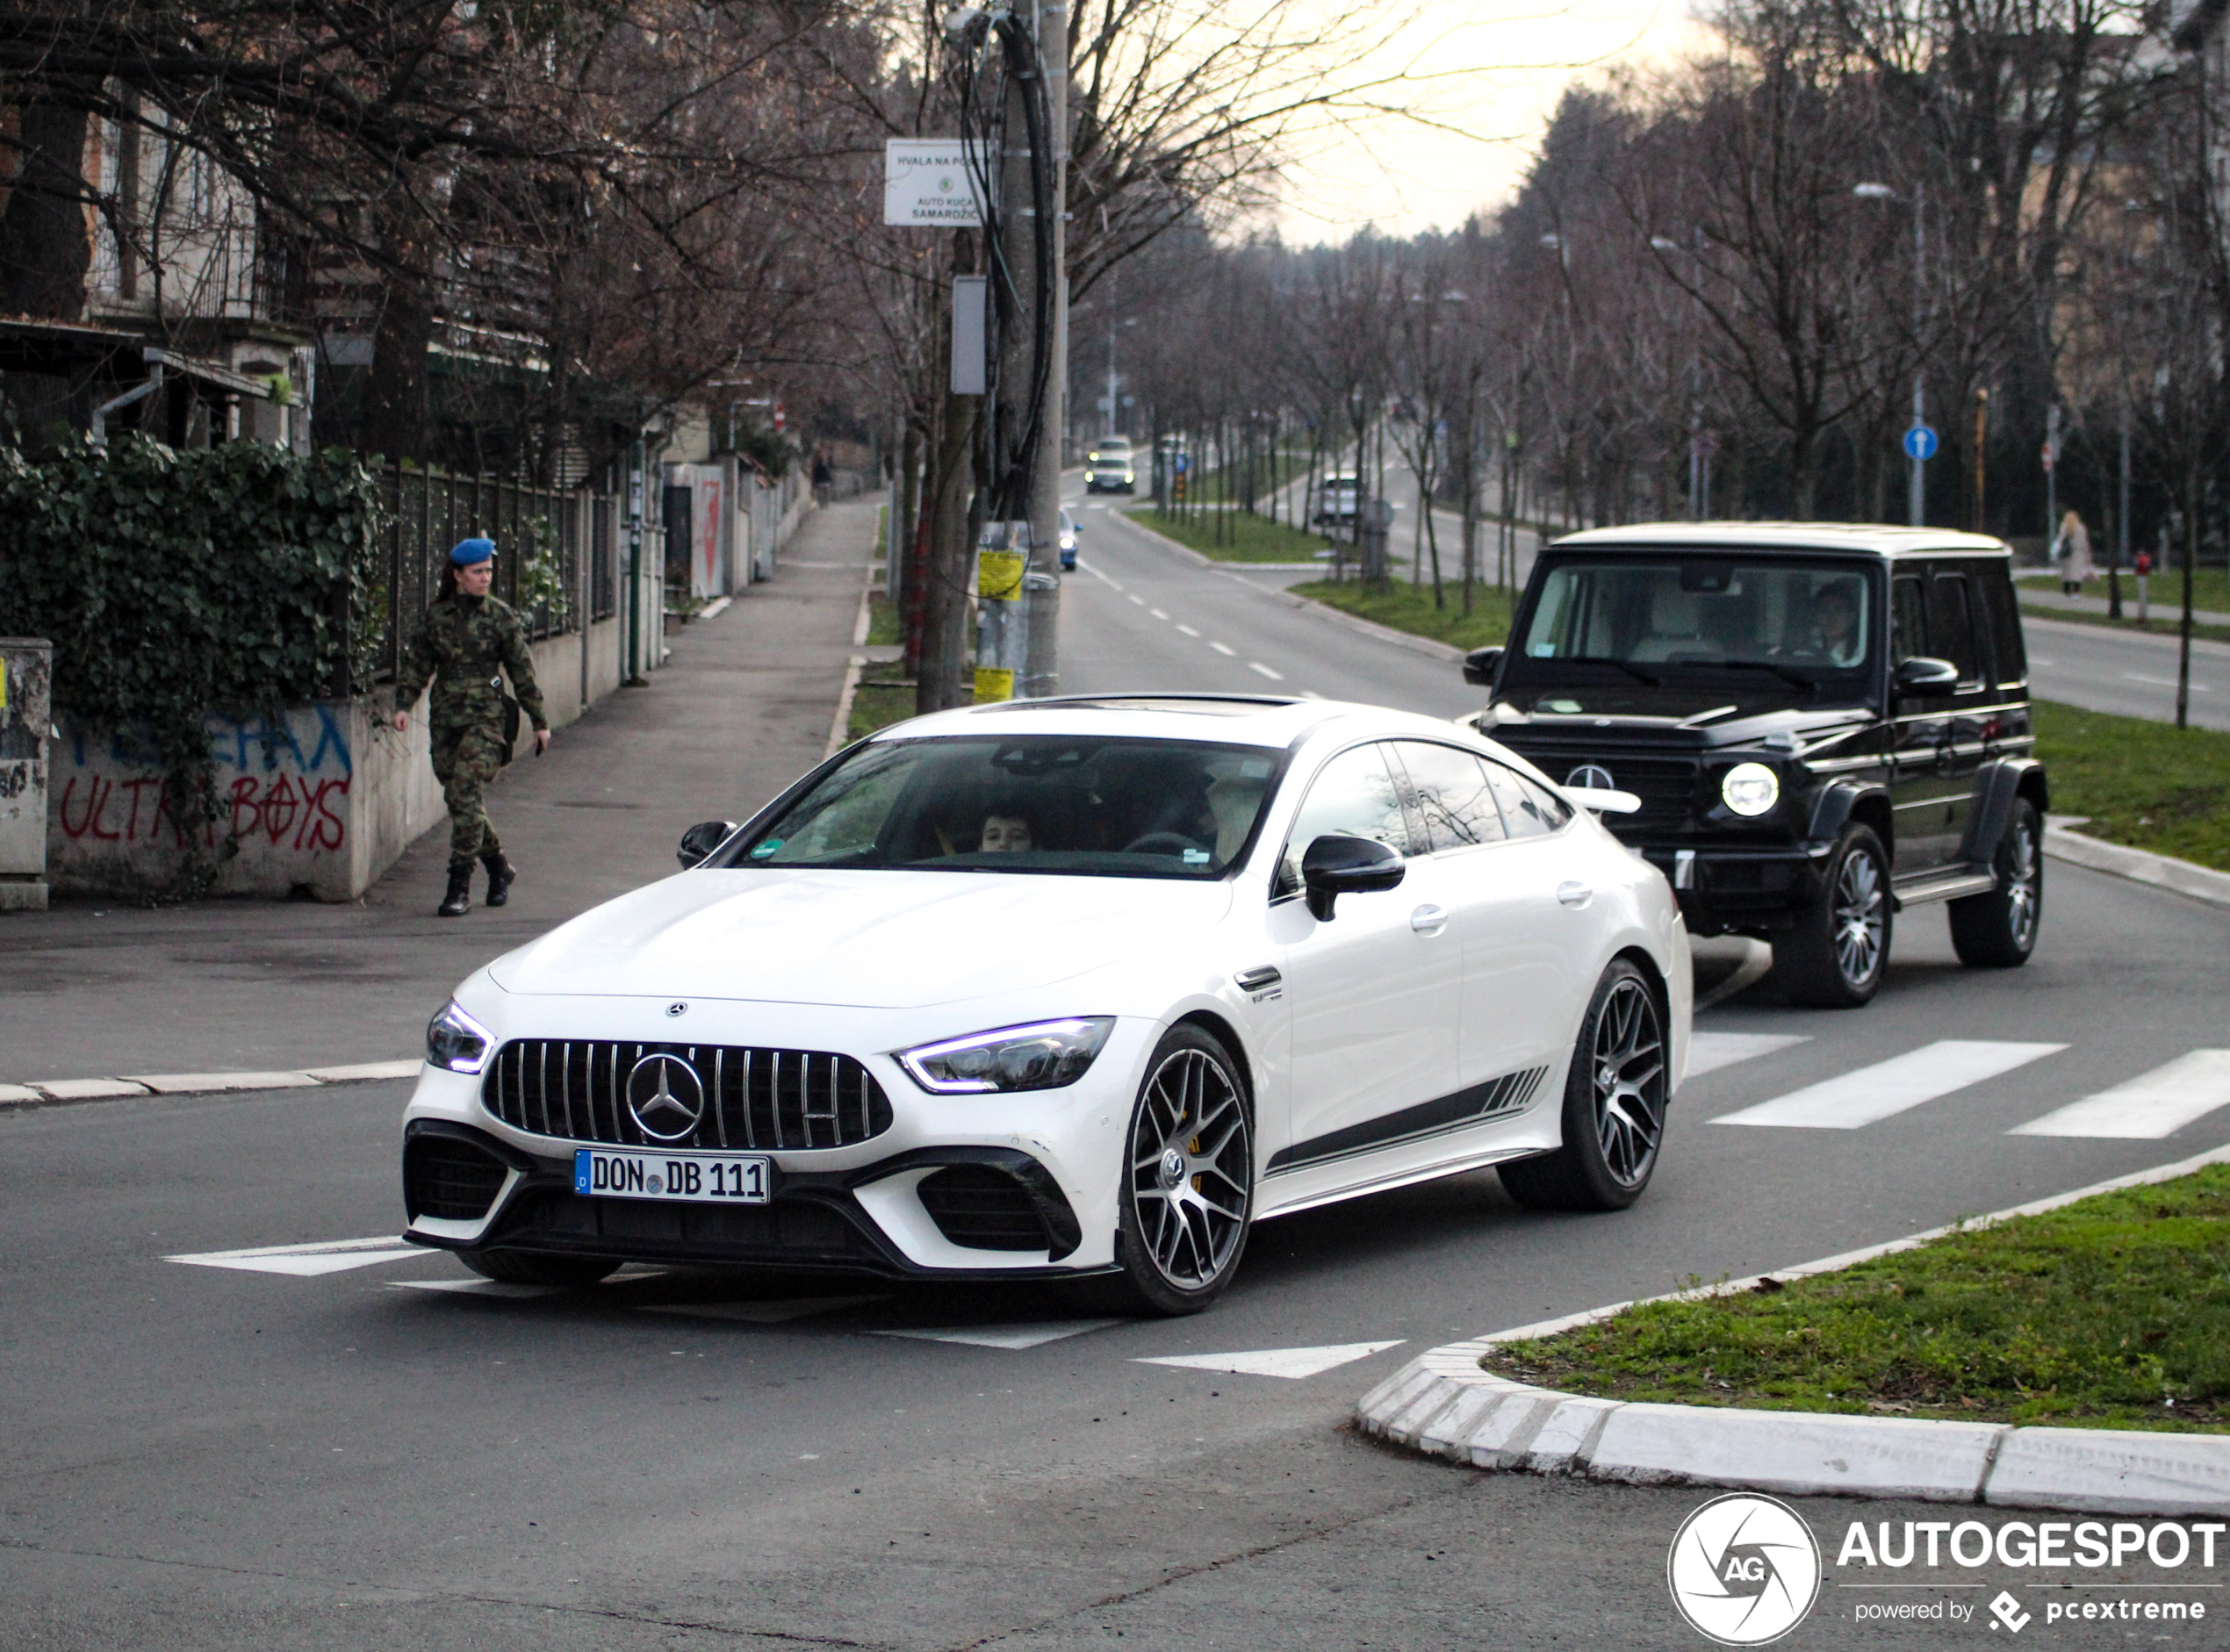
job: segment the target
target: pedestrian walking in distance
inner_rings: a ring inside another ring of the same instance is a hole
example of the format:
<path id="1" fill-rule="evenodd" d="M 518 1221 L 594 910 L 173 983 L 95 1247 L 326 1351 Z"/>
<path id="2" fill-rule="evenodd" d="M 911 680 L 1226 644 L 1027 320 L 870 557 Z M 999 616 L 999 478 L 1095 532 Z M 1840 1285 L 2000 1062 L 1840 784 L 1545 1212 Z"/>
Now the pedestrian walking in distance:
<path id="1" fill-rule="evenodd" d="M 2076 510 L 2069 509 L 2065 514 L 2051 549 L 2051 560 L 2065 560 L 2060 573 L 2063 593 L 2070 596 L 2081 593 L 2086 582 L 2095 575 L 2090 541 L 2087 528 Z"/>
<path id="2" fill-rule="evenodd" d="M 411 709 L 430 680 L 429 721 L 433 768 L 442 784 L 451 827 L 448 887 L 436 916 L 457 917 L 469 910 L 472 864 L 477 858 L 487 869 L 486 906 L 501 907 L 516 874 L 485 810 L 483 789 L 507 762 L 515 722 L 507 727 L 502 675 L 507 672 L 519 707 L 532 722 L 536 755 L 547 748 L 550 734 L 533 669 L 525 627 L 515 610 L 491 594 L 496 546 L 486 537 L 464 539 L 450 551 L 441 593 L 427 613 L 398 673 L 393 727 L 406 731 Z"/>

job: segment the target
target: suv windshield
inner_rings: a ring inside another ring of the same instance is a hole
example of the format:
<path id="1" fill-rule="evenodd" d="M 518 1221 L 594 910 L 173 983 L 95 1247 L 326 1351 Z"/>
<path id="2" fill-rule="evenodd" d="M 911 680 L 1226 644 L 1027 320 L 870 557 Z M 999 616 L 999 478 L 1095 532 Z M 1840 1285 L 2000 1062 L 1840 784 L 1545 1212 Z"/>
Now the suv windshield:
<path id="1" fill-rule="evenodd" d="M 1608 700 L 1674 711 L 1688 699 L 1845 700 L 1863 696 L 1870 686 L 1879 647 L 1867 567 L 1813 558 L 1783 561 L 1646 556 L 1559 559 L 1547 570 L 1506 681 L 1548 712 L 1608 710 Z"/>
<path id="2" fill-rule="evenodd" d="M 718 865 L 1214 879 L 1242 855 L 1276 780 L 1282 754 L 1258 748 L 1185 741 L 1032 736 L 888 741 L 863 746 L 788 806 L 777 819 L 721 857 Z"/>

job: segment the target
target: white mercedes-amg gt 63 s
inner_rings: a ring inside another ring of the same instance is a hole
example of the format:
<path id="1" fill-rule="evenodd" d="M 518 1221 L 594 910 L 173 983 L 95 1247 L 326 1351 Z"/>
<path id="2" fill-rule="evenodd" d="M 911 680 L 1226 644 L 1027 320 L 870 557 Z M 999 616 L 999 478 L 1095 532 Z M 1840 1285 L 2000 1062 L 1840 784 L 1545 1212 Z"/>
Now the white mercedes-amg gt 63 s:
<path id="1" fill-rule="evenodd" d="M 912 721 L 854 745 L 808 774 L 744 825 L 707 822 L 683 838 L 681 873 L 596 908 L 471 976 L 435 1020 L 403 1138 L 408 1235 L 499 1281 L 586 1284 L 628 1262 L 824 1268 L 973 1280 L 1109 1275 L 1152 1311 L 1198 1311 L 1229 1284 L 1254 1221 L 1487 1165 L 1529 1206 L 1615 1210 L 1649 1182 L 1689 1042 L 1688 939 L 1664 875 L 1620 845 L 1590 811 L 1636 807 L 1625 793 L 1570 791 L 1470 730 L 1423 717 L 1345 703 L 1175 693 L 990 704 Z"/>

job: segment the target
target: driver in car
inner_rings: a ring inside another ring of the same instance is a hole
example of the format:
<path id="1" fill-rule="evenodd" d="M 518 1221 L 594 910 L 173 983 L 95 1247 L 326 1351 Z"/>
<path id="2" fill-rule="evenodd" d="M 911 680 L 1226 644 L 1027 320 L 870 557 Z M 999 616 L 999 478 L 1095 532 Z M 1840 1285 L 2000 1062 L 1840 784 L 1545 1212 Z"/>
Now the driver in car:
<path id="1" fill-rule="evenodd" d="M 1809 651 L 1840 668 L 1859 664 L 1861 652 L 1857 601 L 1848 583 L 1839 582 L 1824 586 L 1814 597 L 1812 610 L 1812 633 Z"/>

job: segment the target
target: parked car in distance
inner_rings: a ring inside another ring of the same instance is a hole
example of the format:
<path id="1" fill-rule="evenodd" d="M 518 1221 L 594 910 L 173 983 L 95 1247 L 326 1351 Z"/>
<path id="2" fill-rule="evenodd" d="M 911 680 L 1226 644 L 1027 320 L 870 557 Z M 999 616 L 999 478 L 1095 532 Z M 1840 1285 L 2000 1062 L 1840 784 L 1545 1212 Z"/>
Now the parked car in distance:
<path id="1" fill-rule="evenodd" d="M 1358 478 L 1352 473 L 1334 472 L 1320 478 L 1313 521 L 1320 524 L 1347 524 L 1355 521 L 1359 504 L 1360 490 Z"/>
<path id="2" fill-rule="evenodd" d="M 1970 967 L 2016 967 L 2031 957 L 2040 927 L 2047 778 L 2035 754 L 2024 640 L 2007 545 L 1995 538 L 1935 530 L 1827 524 L 1674 523 L 1586 531 L 1554 542 L 1537 561 L 1515 615 L 1510 647 L 1473 650 L 1464 674 L 1490 692 L 1485 710 L 1463 721 L 1570 786 L 1608 786 L 1638 795 L 1642 808 L 1608 824 L 1670 880 L 1694 935 L 1744 934 L 1773 943 L 1775 974 L 1797 1004 L 1856 1008 L 1880 988 L 1897 913 L 1946 902 L 1956 955 Z"/>
<path id="3" fill-rule="evenodd" d="M 1672 891 L 1593 817 L 1634 799 L 1561 788 L 1496 744 L 1438 719 L 1358 705 L 1259 696 L 1171 693 L 1005 702 L 946 712 L 887 729 L 818 765 L 743 825 L 708 820 L 683 837 L 680 873 L 593 909 L 474 973 L 433 1022 L 402 1144 L 408 1236 L 502 1282 L 561 1286 L 593 1282 L 627 1262 L 832 1269 L 903 1278 L 1002 1280 L 1106 1275 L 1149 1312 L 1197 1312 L 1227 1286 L 1255 1221 L 1489 1166 L 1517 1200 L 1544 1209 L 1612 1211 L 1632 1204 L 1650 1182 L 1689 1045 L 1691 958 Z"/>

